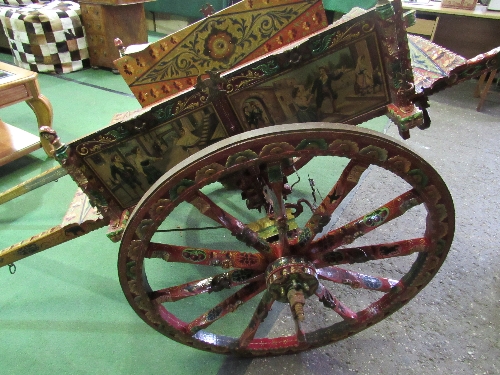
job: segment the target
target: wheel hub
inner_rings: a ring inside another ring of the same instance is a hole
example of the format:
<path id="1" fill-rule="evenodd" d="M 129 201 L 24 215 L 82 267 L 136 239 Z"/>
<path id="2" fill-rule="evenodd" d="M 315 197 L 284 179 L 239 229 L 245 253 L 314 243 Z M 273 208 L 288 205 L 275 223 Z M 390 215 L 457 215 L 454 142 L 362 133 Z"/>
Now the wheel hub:
<path id="1" fill-rule="evenodd" d="M 278 259 L 269 265 L 266 271 L 266 285 L 269 292 L 275 300 L 285 303 L 289 303 L 295 319 L 302 321 L 305 318 L 303 308 L 306 299 L 314 294 L 319 284 L 315 267 L 303 258 L 293 257 L 283 257 Z"/>

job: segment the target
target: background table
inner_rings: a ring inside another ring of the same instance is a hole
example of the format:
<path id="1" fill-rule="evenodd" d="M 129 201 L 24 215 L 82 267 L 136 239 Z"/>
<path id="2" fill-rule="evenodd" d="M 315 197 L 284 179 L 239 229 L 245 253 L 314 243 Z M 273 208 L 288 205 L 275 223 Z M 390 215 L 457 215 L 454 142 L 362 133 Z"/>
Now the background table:
<path id="1" fill-rule="evenodd" d="M 44 126 L 52 126 L 53 115 L 52 106 L 48 99 L 40 93 L 40 88 L 37 78 L 38 74 L 6 63 L 0 62 L 0 108 L 6 107 L 13 104 L 25 101 L 35 113 L 39 127 Z M 47 140 L 41 140 L 39 135 L 34 135 L 11 125 L 7 124 L 0 120 L 0 166 L 27 154 L 43 146 L 46 153 L 51 156 L 53 150 Z"/>
<path id="2" fill-rule="evenodd" d="M 471 58 L 488 51 L 500 45 L 500 40 L 497 35 L 500 35 L 500 12 L 492 11 L 488 11 L 486 6 L 478 4 L 474 10 L 467 10 L 441 7 L 441 2 L 430 1 L 429 3 L 424 5 L 420 4 L 403 3 L 403 8 L 407 10 L 413 9 L 417 11 L 417 25 L 420 19 L 439 19 L 436 24 L 433 40 L 436 43 L 446 48 L 467 58 Z"/>

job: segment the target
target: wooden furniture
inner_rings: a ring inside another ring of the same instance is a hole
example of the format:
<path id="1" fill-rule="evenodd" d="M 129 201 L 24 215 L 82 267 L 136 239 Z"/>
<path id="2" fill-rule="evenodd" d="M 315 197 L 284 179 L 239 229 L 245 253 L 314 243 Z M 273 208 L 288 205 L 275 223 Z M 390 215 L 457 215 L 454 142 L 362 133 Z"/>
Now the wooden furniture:
<path id="1" fill-rule="evenodd" d="M 424 37 L 431 41 L 433 41 L 438 22 L 439 22 L 439 17 L 431 17 L 430 19 L 418 18 L 416 19 L 416 23 L 412 26 L 407 28 L 407 32 L 412 34 L 416 34 Z"/>
<path id="2" fill-rule="evenodd" d="M 120 38 L 124 45 L 138 44 L 147 43 L 148 39 L 147 32 L 147 27 L 144 9 L 144 4 L 145 0 L 84 0 L 80 2 L 83 22 L 86 32 L 91 66 L 96 68 L 101 67 L 115 69 L 113 61 L 120 57 L 119 53 L 114 44 L 114 38 Z"/>
<path id="3" fill-rule="evenodd" d="M 467 58 L 471 58 L 494 48 L 498 46 L 498 36 L 500 33 L 500 12 L 488 11 L 486 6 L 481 5 L 477 5 L 474 10 L 470 10 L 449 8 L 442 7 L 440 2 L 431 1 L 427 4 L 419 4 L 403 3 L 403 7 L 406 11 L 412 9 L 417 11 L 417 22 L 416 26 L 423 21 L 431 20 L 435 21 L 438 19 L 433 35 L 433 42 L 451 50 Z"/>
<path id="4" fill-rule="evenodd" d="M 497 73 L 497 68 L 488 73 L 483 73 L 480 77 L 473 96 L 480 98 L 476 109 L 479 111 L 481 110 L 490 89 L 492 83 Z"/>
<path id="5" fill-rule="evenodd" d="M 40 89 L 37 78 L 37 73 L 8 64 L 0 62 L 0 108 L 6 107 L 13 104 L 25 101 L 35 113 L 39 128 L 42 126 L 52 126 L 53 113 L 51 104 L 47 98 L 40 93 Z M 27 154 L 43 146 L 46 153 L 51 156 L 53 151 L 48 141 L 11 125 L 7 124 L 0 120 L 0 166 Z"/>

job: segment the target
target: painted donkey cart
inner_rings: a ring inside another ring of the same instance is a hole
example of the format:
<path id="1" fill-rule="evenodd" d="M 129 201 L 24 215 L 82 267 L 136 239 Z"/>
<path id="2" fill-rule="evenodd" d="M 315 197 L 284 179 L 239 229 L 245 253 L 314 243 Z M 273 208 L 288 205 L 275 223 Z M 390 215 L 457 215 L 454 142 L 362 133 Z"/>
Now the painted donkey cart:
<path id="1" fill-rule="evenodd" d="M 245 355 L 269 355 L 302 351 L 344 339 L 384 319 L 411 300 L 436 274 L 451 247 L 454 230 L 454 204 L 445 184 L 433 167 L 398 140 L 374 131 L 353 126 L 385 114 L 397 125 L 401 136 L 408 139 L 410 129 L 430 126 L 427 98 L 432 93 L 497 68 L 499 48 L 469 61 L 424 39 L 405 34 L 415 15 L 403 13 L 400 1 L 382 1 L 370 11 L 355 10 L 329 26 L 320 1 L 242 1 L 162 40 L 132 51 L 128 50 L 115 64 L 144 108 L 117 116 L 110 126 L 73 142 L 63 144 L 52 129 L 46 128 L 40 135 L 50 140 L 61 167 L 50 174 L 69 174 L 80 188 L 64 224 L 0 252 L 0 267 L 107 225 L 110 239 L 121 242 L 118 258 L 119 279 L 129 304 L 144 321 L 159 332 L 179 342 L 202 350 Z M 17 195 L 19 189 L 3 194 L 3 201 Z"/>

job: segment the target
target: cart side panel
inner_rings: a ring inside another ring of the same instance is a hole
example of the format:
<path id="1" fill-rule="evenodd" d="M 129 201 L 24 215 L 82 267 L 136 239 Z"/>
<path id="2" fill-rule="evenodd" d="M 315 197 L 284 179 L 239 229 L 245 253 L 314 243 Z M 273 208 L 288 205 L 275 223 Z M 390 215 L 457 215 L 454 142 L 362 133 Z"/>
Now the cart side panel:
<path id="1" fill-rule="evenodd" d="M 307 40 L 219 75 L 214 73 L 206 80 L 199 79 L 195 87 L 172 98 L 124 115 L 112 125 L 96 133 L 69 144 L 72 163 L 76 164 L 87 180 L 95 202 L 126 209 L 134 206 L 155 181 L 169 169 L 197 151 L 229 136 L 253 129 L 280 124 L 319 121 L 358 123 L 379 111 L 385 112 L 390 96 L 376 25 L 377 19 L 375 10 L 339 25 L 330 27 Z"/>

